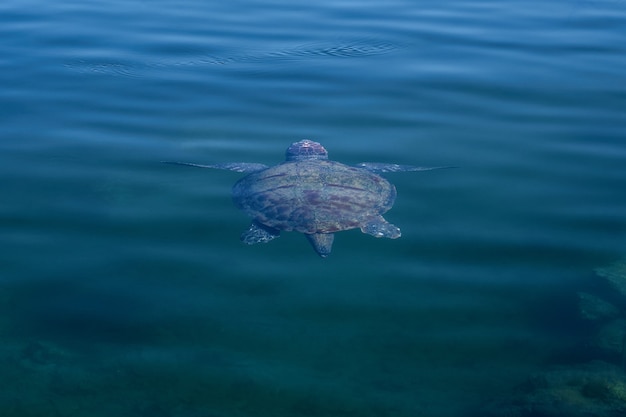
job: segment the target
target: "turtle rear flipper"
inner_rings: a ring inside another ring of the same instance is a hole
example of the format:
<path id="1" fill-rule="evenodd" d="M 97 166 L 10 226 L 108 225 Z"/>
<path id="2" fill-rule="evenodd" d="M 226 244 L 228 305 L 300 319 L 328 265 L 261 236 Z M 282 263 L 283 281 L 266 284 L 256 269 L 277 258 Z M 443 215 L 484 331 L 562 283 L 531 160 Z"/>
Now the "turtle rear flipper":
<path id="1" fill-rule="evenodd" d="M 280 231 L 274 228 L 268 227 L 256 222 L 253 222 L 248 230 L 241 235 L 241 240 L 245 243 L 249 245 L 260 243 L 266 243 L 280 236 Z"/>
<path id="2" fill-rule="evenodd" d="M 399 238 L 401 235 L 400 229 L 396 226 L 388 222 L 381 216 L 378 216 L 361 226 L 361 231 L 364 233 L 369 234 L 375 237 L 379 238 L 383 237 L 393 239 Z"/>

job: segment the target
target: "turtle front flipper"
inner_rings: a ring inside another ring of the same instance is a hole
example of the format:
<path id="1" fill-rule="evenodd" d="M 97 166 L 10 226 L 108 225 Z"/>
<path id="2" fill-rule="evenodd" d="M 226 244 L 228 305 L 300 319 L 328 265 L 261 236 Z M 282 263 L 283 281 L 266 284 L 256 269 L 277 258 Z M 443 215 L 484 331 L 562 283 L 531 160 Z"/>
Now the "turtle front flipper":
<path id="1" fill-rule="evenodd" d="M 316 252 L 323 258 L 327 257 L 331 252 L 334 238 L 334 234 L 330 233 L 315 233 L 313 234 L 307 234 L 305 235 L 313 247 Z"/>
<path id="2" fill-rule="evenodd" d="M 237 172 L 250 173 L 260 171 L 268 168 L 268 166 L 264 164 L 257 163 L 235 162 L 215 164 L 208 165 L 192 163 L 185 162 L 171 161 L 160 161 L 168 164 L 190 166 L 194 167 L 203 168 L 217 169 L 228 170 Z"/>
<path id="3" fill-rule="evenodd" d="M 371 172 L 401 172 L 420 171 L 424 171 L 440 169 L 454 168 L 456 167 L 451 166 L 425 167 L 416 166 L 385 163 L 364 162 L 356 165 L 357 167 L 365 169 Z"/>
<path id="4" fill-rule="evenodd" d="M 280 236 L 280 230 L 266 226 L 265 226 L 255 221 L 251 225 L 249 229 L 241 235 L 241 240 L 245 243 L 249 245 L 260 243 L 266 243 Z"/>
<path id="5" fill-rule="evenodd" d="M 396 226 L 388 222 L 381 216 L 377 216 L 361 226 L 361 231 L 364 233 L 369 234 L 375 237 L 379 238 L 383 237 L 393 239 L 399 238 L 401 235 L 400 229 Z"/>

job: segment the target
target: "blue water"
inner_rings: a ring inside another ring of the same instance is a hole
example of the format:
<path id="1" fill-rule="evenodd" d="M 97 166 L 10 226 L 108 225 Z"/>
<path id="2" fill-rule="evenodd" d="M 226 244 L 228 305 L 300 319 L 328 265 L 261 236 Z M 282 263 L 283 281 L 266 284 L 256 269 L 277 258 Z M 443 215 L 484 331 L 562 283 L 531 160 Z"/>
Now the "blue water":
<path id="1" fill-rule="evenodd" d="M 626 254 L 626 2 L 617 0 L 561 1 L 317 1 L 304 4 L 276 1 L 78 1 L 4 0 L 0 6 L 0 123 L 0 336 L 1 416 L 148 416 L 152 417 L 325 416 L 465 416 L 518 386 L 534 372 L 577 356 L 576 346 L 585 345 L 576 312 L 576 292 L 594 282 L 593 270 Z M 403 230 L 400 240 L 375 239 L 356 230 L 338 233 L 330 258 L 319 259 L 302 235 L 288 233 L 266 245 L 245 246 L 238 239 L 250 222 L 230 201 L 230 187 L 242 174 L 165 165 L 158 161 L 280 163 L 288 144 L 305 137 L 323 143 L 333 159 L 349 164 L 370 161 L 430 166 L 453 165 L 459 169 L 385 175 L 398 189 L 396 204 L 386 217 Z"/>

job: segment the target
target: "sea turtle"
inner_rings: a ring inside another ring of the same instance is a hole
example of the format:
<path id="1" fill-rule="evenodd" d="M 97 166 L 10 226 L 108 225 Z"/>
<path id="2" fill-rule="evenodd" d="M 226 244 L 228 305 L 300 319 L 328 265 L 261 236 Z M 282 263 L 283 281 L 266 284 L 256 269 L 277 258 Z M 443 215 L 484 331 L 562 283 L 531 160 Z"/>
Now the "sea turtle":
<path id="1" fill-rule="evenodd" d="M 271 167 L 263 164 L 237 162 L 208 165 L 180 162 L 169 163 L 205 168 L 223 169 L 249 174 L 234 184 L 232 194 L 235 205 L 253 218 L 250 228 L 241 235 L 241 240 L 247 244 L 266 243 L 280 236 L 280 231 L 296 231 L 304 234 L 320 257 L 326 257 L 330 254 L 335 232 L 358 228 L 364 233 L 377 237 L 396 238 L 401 236 L 400 229 L 381 216 L 393 206 L 396 195 L 395 187 L 377 172 L 422 171 L 449 167 L 421 167 L 382 163 L 362 163 L 352 166 L 329 160 L 327 151 L 321 144 L 310 140 L 302 140 L 292 144 L 286 151 L 286 161 Z"/>

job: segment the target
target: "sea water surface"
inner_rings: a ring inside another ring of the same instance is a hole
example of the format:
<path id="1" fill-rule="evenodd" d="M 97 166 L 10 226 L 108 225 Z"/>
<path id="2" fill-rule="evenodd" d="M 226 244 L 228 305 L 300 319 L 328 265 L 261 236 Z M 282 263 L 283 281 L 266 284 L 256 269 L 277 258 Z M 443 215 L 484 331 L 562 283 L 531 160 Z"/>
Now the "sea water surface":
<path id="1" fill-rule="evenodd" d="M 1 416 L 299 417 L 304 416 L 468 416 L 517 389 L 529 376 L 550 366 L 588 361 L 576 293 L 595 284 L 594 269 L 626 255 L 626 1 L 614 0 L 558 1 L 484 0 L 300 1 L 108 0 L 4 0 L 0 5 L 0 121 L 0 381 Z M 306 138 L 323 143 L 333 159 L 349 164 L 370 161 L 428 166 L 453 165 L 458 169 L 384 174 L 398 189 L 396 204 L 385 217 L 403 230 L 400 240 L 375 239 L 355 229 L 337 234 L 331 257 L 319 259 L 302 235 L 288 233 L 266 245 L 245 246 L 238 238 L 250 222 L 230 201 L 230 187 L 243 174 L 160 164 L 164 159 L 208 164 L 235 161 L 279 164 L 289 143 Z"/>

